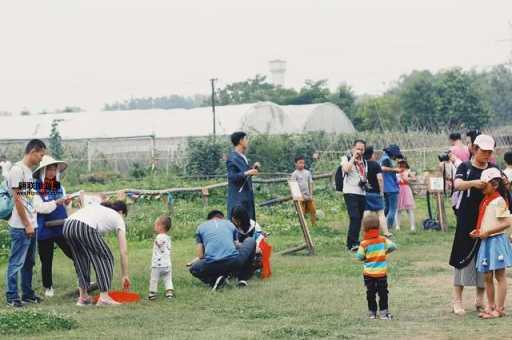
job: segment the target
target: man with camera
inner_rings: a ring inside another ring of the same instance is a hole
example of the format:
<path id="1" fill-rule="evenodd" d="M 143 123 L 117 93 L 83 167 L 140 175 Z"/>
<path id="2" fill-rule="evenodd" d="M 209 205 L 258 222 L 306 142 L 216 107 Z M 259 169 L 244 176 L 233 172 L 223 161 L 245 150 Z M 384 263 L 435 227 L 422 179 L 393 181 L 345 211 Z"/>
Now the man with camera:
<path id="1" fill-rule="evenodd" d="M 260 163 L 256 162 L 251 167 L 247 158 L 245 155 L 248 149 L 249 141 L 246 132 L 236 132 L 231 135 L 231 139 L 234 149 L 230 154 L 226 163 L 227 167 L 228 181 L 228 195 L 227 208 L 228 220 L 231 220 L 232 209 L 236 206 L 241 206 L 245 208 L 252 220 L 256 221 L 254 198 L 252 183 L 252 177 L 259 175 Z"/>
<path id="2" fill-rule="evenodd" d="M 368 168 L 367 162 L 364 160 L 363 155 L 365 153 L 366 143 L 364 140 L 355 140 L 351 152 L 342 158 L 341 164 L 343 172 L 343 194 L 350 221 L 347 237 L 347 248 L 352 251 L 356 251 L 359 245 L 359 236 L 361 225 L 366 203 L 365 197 L 368 186 L 367 176 Z"/>

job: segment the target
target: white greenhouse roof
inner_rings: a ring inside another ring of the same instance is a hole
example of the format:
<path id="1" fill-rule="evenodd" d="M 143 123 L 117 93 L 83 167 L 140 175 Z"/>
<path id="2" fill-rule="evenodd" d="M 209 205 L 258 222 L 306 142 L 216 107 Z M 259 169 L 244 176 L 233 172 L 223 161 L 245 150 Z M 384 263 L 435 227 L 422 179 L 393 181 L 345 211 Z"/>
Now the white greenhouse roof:
<path id="1" fill-rule="evenodd" d="M 66 140 L 75 139 L 90 139 L 144 136 L 153 134 L 158 138 L 205 136 L 212 134 L 213 122 L 211 107 L 163 110 L 161 109 L 117 111 L 92 111 L 72 113 L 48 114 L 0 117 L 0 140 L 23 140 L 33 138 L 49 138 L 52 120 L 59 120 L 58 130 L 62 138 Z M 251 104 L 222 106 L 216 107 L 216 132 L 220 135 L 226 135 L 238 130 L 243 130 L 253 133 L 269 133 L 273 134 L 288 133 L 301 133 L 305 131 L 316 131 L 320 130 L 336 133 L 350 133 L 355 131 L 351 122 L 337 106 L 328 103 L 291 106 L 281 106 L 268 102 Z"/>

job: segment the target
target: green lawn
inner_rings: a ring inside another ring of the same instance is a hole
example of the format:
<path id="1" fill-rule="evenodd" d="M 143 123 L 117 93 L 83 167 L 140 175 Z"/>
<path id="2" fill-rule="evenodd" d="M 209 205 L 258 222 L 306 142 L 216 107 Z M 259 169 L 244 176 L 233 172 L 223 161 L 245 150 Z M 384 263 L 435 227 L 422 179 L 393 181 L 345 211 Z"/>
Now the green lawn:
<path id="1" fill-rule="evenodd" d="M 413 235 L 405 229 L 395 234 L 399 250 L 390 256 L 390 309 L 396 319 L 392 321 L 367 320 L 365 293 L 361 274 L 362 266 L 343 248 L 346 231 L 346 217 L 339 197 L 330 192 L 319 192 L 317 204 L 327 215 L 312 232 L 318 255 L 273 256 L 273 277 L 268 281 L 252 280 L 248 288 L 242 290 L 230 287 L 213 294 L 188 273 L 185 264 L 194 254 L 193 230 L 207 210 L 198 199 L 178 199 L 175 209 L 175 237 L 173 243 L 173 273 L 177 296 L 174 302 L 161 298 L 155 302 L 144 301 L 138 304 L 109 308 L 77 308 L 69 294 L 77 280 L 70 262 L 58 252 L 54 278 L 57 296 L 32 309 L 46 313 L 54 312 L 76 321 L 77 327 L 71 330 L 52 331 L 10 336 L 17 339 L 91 339 L 95 338 L 154 339 L 347 339 L 355 338 L 376 339 L 386 338 L 403 339 L 461 339 L 510 338 L 512 323 L 509 318 L 489 321 L 479 320 L 475 312 L 470 312 L 464 317 L 457 317 L 450 313 L 452 271 L 447 262 L 451 246 L 453 228 L 447 233 L 421 231 Z M 148 290 L 149 268 L 152 249 L 151 240 L 145 239 L 150 234 L 151 220 L 164 209 L 159 200 L 135 205 L 128 224 L 133 237 L 129 245 L 130 269 L 134 290 L 145 296 Z M 257 209 L 259 220 L 272 233 L 270 241 L 277 251 L 300 242 L 297 220 L 289 202 L 278 207 Z M 471 310 L 474 290 L 469 289 L 465 303 L 467 310 Z M 418 221 L 425 217 L 425 203 L 419 202 Z M 222 197 L 212 197 L 211 207 L 222 207 Z M 35 287 L 40 290 L 39 263 L 35 275 Z M 119 288 L 119 272 L 115 272 L 115 288 Z M 5 275 L 5 264 L 0 266 L 0 274 Z M 0 313 L 5 313 L 8 309 L 2 306 Z"/>

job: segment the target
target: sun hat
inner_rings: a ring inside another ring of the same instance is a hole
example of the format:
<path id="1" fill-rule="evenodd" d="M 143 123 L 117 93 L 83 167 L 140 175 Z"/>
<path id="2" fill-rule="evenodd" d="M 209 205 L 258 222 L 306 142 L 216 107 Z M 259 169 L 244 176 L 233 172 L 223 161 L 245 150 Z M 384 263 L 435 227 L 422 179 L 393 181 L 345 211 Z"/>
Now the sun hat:
<path id="1" fill-rule="evenodd" d="M 496 178 L 502 178 L 502 174 L 500 170 L 496 168 L 492 167 L 484 170 L 481 175 L 481 180 L 486 183 L 487 183 Z"/>
<path id="2" fill-rule="evenodd" d="M 488 151 L 494 151 L 495 143 L 494 139 L 491 136 L 482 134 L 477 136 L 473 144 L 478 146 L 481 150 Z"/>
<path id="3" fill-rule="evenodd" d="M 59 173 L 62 173 L 67 167 L 67 163 L 63 161 L 56 160 L 52 157 L 48 155 L 44 155 L 38 167 L 33 171 L 33 174 L 34 178 L 39 178 L 42 170 L 51 165 L 57 165 Z"/>

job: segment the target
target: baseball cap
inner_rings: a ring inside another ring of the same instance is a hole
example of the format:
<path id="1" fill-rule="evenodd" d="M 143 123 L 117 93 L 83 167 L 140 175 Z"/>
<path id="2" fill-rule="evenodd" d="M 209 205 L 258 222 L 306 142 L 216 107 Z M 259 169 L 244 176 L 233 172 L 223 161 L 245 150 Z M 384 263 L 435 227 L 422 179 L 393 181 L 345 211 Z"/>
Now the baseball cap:
<path id="1" fill-rule="evenodd" d="M 477 136 L 473 144 L 477 145 L 481 150 L 490 151 L 494 151 L 495 143 L 494 139 L 491 136 L 482 134 Z"/>
<path id="2" fill-rule="evenodd" d="M 497 168 L 491 167 L 493 168 L 489 168 L 483 171 L 481 175 L 481 179 L 482 181 L 487 183 L 496 178 L 502 178 L 502 173 Z"/>

